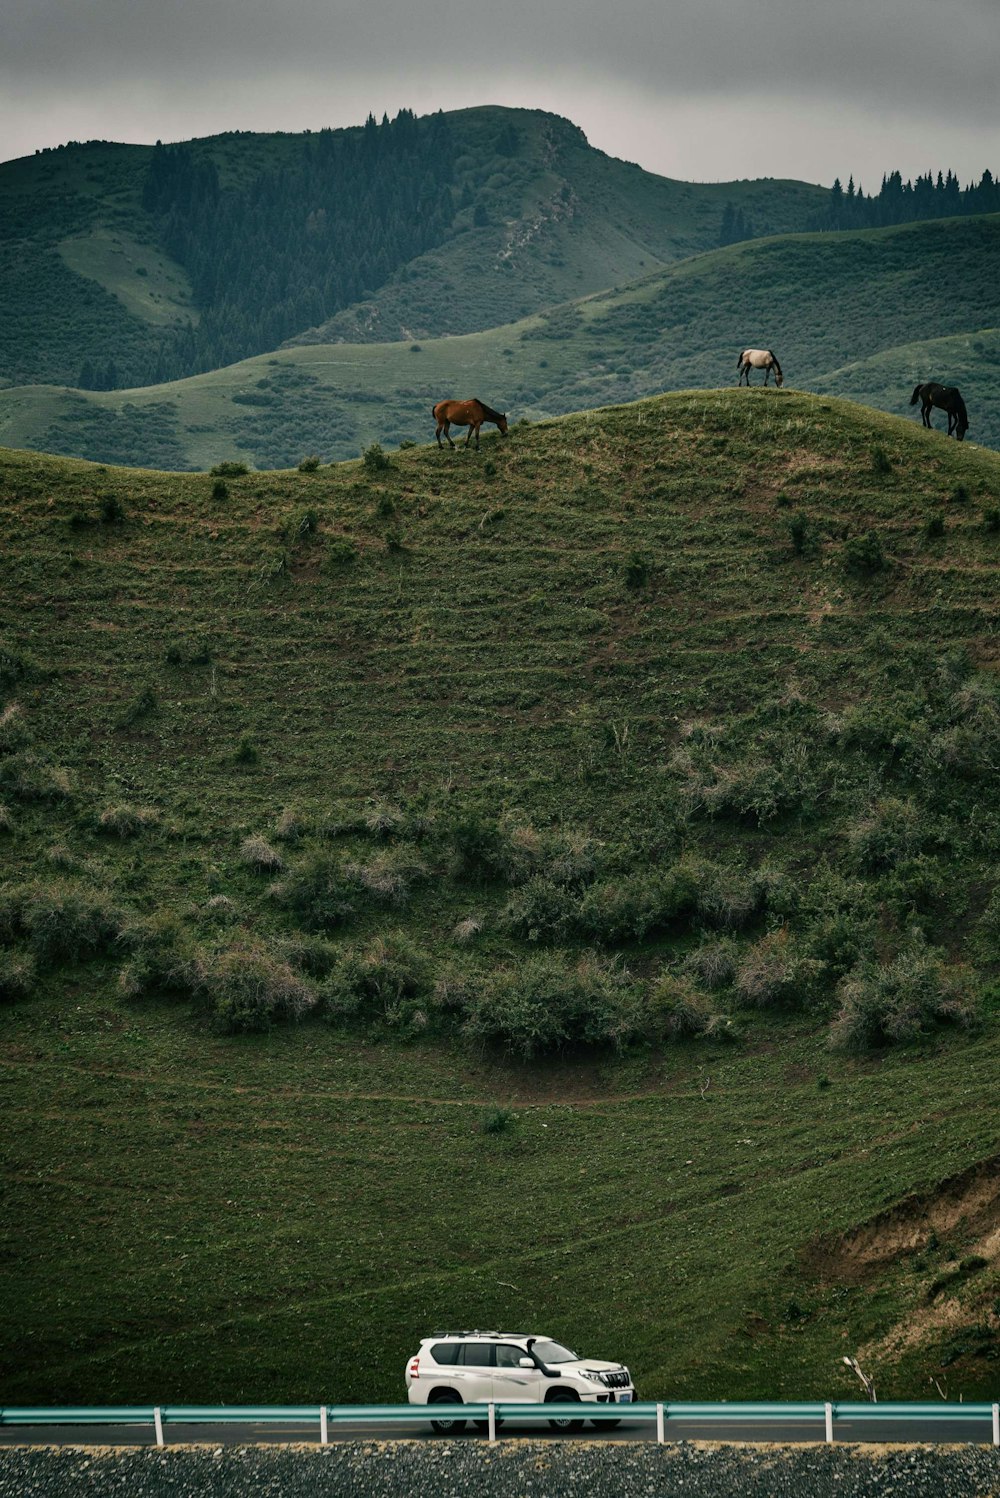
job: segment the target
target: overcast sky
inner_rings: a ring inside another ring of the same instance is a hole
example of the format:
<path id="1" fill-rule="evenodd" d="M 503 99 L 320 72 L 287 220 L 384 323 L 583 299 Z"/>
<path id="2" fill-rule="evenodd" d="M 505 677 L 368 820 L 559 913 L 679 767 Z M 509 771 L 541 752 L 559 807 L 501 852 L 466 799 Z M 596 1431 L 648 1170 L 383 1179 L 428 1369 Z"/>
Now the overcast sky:
<path id="1" fill-rule="evenodd" d="M 836 174 L 877 190 L 883 172 L 897 166 L 905 175 L 952 166 L 964 182 L 1000 165 L 1000 0 L 495 0 L 463 9 L 433 0 L 0 0 L 0 160 L 73 139 L 174 140 L 231 129 L 292 130 L 361 123 L 366 115 L 495 103 L 550 109 L 578 122 L 594 146 L 666 175 L 693 181 L 768 175 L 830 183 Z"/>

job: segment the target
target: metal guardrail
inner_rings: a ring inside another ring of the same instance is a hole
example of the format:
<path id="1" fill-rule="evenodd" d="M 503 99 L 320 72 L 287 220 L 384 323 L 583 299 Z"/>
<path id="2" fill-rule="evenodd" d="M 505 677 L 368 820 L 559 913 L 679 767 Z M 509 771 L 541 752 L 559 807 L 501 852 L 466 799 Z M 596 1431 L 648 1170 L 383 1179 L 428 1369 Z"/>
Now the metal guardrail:
<path id="1" fill-rule="evenodd" d="M 1000 1403 L 892 1402 L 662 1402 L 643 1401 L 630 1404 L 524 1403 L 506 1401 L 457 1405 L 388 1405 L 210 1406 L 0 1407 L 0 1426 L 152 1426 L 157 1446 L 165 1446 L 165 1430 L 170 1426 L 231 1423 L 287 1425 L 315 1423 L 320 1443 L 327 1445 L 331 1428 L 341 1425 L 426 1424 L 435 1419 L 479 1421 L 485 1427 L 490 1441 L 496 1441 L 498 1425 L 504 1420 L 545 1423 L 552 1419 L 655 1423 L 658 1443 L 666 1443 L 671 1421 L 715 1421 L 752 1420 L 763 1424 L 792 1422 L 817 1425 L 827 1443 L 834 1442 L 837 1421 L 958 1421 L 991 1429 L 992 1445 L 1000 1447 Z"/>

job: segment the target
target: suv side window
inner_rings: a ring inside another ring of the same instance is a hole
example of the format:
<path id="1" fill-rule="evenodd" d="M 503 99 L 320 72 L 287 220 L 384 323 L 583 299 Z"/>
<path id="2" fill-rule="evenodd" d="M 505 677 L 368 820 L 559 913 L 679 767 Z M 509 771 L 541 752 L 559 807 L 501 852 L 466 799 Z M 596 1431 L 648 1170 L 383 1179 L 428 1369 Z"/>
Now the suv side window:
<path id="1" fill-rule="evenodd" d="M 496 1345 L 496 1366 L 506 1368 L 519 1368 L 520 1359 L 526 1355 L 523 1348 L 511 1345 Z"/>
<path id="2" fill-rule="evenodd" d="M 468 1342 L 463 1344 L 461 1361 L 467 1366 L 489 1367 L 493 1365 L 493 1344 Z"/>
<path id="3" fill-rule="evenodd" d="M 431 1349 L 432 1356 L 438 1365 L 452 1365 L 458 1362 L 458 1356 L 461 1344 L 455 1343 L 437 1343 Z"/>

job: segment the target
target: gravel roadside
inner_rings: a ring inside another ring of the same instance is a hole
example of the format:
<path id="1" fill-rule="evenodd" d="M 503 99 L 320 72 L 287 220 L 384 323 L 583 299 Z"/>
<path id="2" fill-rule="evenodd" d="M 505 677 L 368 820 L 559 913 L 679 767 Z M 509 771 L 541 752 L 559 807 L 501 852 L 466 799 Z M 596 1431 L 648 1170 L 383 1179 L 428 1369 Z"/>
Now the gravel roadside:
<path id="1" fill-rule="evenodd" d="M 611 1444 L 517 1442 L 496 1446 L 441 1441 L 432 1445 L 402 1442 L 336 1444 L 325 1449 L 281 1447 L 140 1449 L 8 1448 L 0 1451 L 0 1498 L 243 1498 L 470 1498 L 609 1498 L 888 1498 L 1000 1498 L 1000 1453 L 989 1447 L 810 1447 Z"/>

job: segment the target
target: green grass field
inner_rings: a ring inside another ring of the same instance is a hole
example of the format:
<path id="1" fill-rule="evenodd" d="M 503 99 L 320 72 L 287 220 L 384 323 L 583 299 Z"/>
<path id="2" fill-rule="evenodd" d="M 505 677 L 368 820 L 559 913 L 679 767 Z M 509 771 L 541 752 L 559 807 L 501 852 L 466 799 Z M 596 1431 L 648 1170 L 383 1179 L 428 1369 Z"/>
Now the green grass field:
<path id="1" fill-rule="evenodd" d="M 858 1355 L 884 1395 L 991 1394 L 997 1345 L 996 1112 L 1000 698 L 996 649 L 1000 466 L 996 455 L 851 403 L 784 391 L 691 391 L 515 429 L 473 454 L 423 447 L 316 471 L 217 476 L 126 471 L 5 450 L 0 456 L 0 532 L 6 584 L 0 603 L 0 1050 L 5 1088 L 1 1249 L 11 1306 L 0 1340 L 6 1401 L 393 1399 L 417 1337 L 443 1323 L 534 1326 L 629 1363 L 648 1397 L 850 1396 L 843 1354 Z"/>

